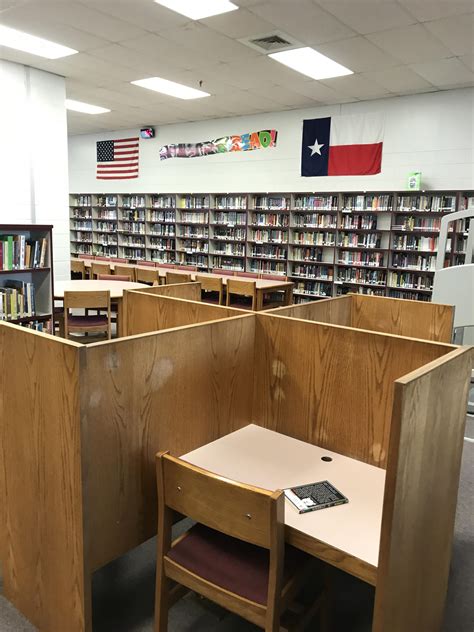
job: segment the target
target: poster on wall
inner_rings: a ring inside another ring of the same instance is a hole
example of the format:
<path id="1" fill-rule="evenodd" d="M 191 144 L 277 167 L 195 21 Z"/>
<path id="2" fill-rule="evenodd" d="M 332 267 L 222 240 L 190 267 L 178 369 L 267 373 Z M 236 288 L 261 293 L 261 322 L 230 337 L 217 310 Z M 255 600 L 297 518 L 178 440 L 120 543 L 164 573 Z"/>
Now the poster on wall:
<path id="1" fill-rule="evenodd" d="M 162 146 L 159 152 L 160 156 L 160 160 L 166 160 L 172 158 L 193 158 L 224 153 L 248 151 L 276 147 L 278 131 L 272 129 L 268 129 L 255 132 L 251 132 L 239 135 L 225 136 L 217 139 L 195 143 L 187 143 L 171 144 Z"/>

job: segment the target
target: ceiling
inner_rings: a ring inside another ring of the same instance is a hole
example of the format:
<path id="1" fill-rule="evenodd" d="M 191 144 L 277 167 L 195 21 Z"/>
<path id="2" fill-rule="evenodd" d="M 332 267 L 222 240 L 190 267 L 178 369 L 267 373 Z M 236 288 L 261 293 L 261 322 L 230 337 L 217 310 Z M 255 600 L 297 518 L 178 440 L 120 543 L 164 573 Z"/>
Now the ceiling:
<path id="1" fill-rule="evenodd" d="M 233 0 L 240 10 L 198 21 L 192 21 L 149 0 L 0 0 L 0 23 L 75 48 L 80 54 L 53 61 L 0 47 L 0 57 L 66 76 L 67 97 L 110 108 L 112 112 L 95 116 L 68 112 L 69 134 L 78 134 L 128 128 L 151 124 L 164 124 L 348 102 L 462 87 L 474 86 L 474 0 Z M 312 80 L 282 65 L 238 41 L 242 37 L 267 35 L 277 29 L 355 71 L 353 75 L 320 81 Z M 157 75 L 197 88 L 202 80 L 202 88 L 212 94 L 210 98 L 183 101 L 131 85 L 130 81 Z"/>

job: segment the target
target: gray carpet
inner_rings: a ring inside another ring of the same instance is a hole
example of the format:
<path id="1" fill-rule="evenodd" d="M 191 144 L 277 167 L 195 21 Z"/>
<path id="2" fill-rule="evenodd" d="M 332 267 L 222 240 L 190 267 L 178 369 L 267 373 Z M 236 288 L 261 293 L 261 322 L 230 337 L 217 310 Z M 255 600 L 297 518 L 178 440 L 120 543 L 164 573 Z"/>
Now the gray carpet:
<path id="1" fill-rule="evenodd" d="M 93 580 L 93 610 L 94 632 L 153 632 L 154 574 L 155 543 L 153 539 L 95 573 Z M 452 563 L 443 632 L 474 632 L 474 443 L 465 442 L 455 532 Z M 258 628 L 228 613 L 193 594 L 189 594 L 172 608 L 170 615 L 169 632 L 255 632 Z M 373 602 L 373 589 L 362 582 L 334 570 L 334 580 L 337 584 L 338 602 L 335 606 L 335 632 L 369 632 Z M 31 632 L 35 630 L 4 598 L 0 596 L 0 632 Z M 467 435 L 474 438 L 474 422 L 471 418 L 468 422 Z M 318 632 L 316 623 L 310 627 L 311 632 Z"/>

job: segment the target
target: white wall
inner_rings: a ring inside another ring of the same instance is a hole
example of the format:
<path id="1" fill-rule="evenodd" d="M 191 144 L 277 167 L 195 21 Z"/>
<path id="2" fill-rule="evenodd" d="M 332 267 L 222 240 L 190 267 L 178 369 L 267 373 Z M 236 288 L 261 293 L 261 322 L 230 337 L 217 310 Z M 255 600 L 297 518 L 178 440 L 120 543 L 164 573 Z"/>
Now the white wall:
<path id="1" fill-rule="evenodd" d="M 68 208 L 68 169 L 67 124 L 65 104 L 65 78 L 39 70 L 0 60 L 0 223 L 32 223 L 53 225 L 53 236 L 55 279 L 69 279 L 70 254 Z"/>
<path id="2" fill-rule="evenodd" d="M 71 137 L 69 143 L 70 186 L 73 193 L 140 192 L 221 192 L 402 190 L 406 188 L 407 173 L 421 170 L 423 187 L 429 189 L 474 189 L 473 135 L 474 123 L 474 89 L 463 89 L 339 105 L 157 127 L 156 139 L 140 141 L 140 177 L 135 180 L 101 181 L 95 179 L 95 140 L 126 137 L 139 131 L 134 130 Z M 331 115 L 361 113 L 382 110 L 385 114 L 385 131 L 382 173 L 375 176 L 301 178 L 300 173 L 301 132 L 303 119 Z M 189 159 L 172 159 L 160 162 L 159 149 L 163 144 L 201 141 L 268 128 L 278 129 L 278 148 Z"/>

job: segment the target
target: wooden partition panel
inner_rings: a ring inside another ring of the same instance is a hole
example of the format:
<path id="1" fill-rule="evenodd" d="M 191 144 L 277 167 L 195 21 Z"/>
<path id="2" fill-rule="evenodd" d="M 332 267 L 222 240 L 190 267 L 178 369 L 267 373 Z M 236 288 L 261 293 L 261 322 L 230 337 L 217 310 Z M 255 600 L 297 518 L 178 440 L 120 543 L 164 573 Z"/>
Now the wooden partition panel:
<path id="1" fill-rule="evenodd" d="M 197 323 L 223 319 L 244 314 L 244 311 L 210 304 L 132 291 L 125 294 L 124 301 L 125 323 L 125 335 L 127 336 L 184 326 Z"/>
<path id="2" fill-rule="evenodd" d="M 293 305 L 266 311 L 267 313 L 306 320 L 329 323 L 344 326 L 351 326 L 351 313 L 352 301 L 350 295 L 334 298 L 326 299 Z"/>
<path id="3" fill-rule="evenodd" d="M 351 327 L 389 333 L 397 335 L 448 343 L 452 341 L 454 310 L 453 306 L 418 301 L 352 294 Z"/>
<path id="4" fill-rule="evenodd" d="M 434 362 L 398 380 L 396 386 L 388 460 L 373 632 L 441 631 L 443 614 L 448 581 L 466 413 L 467 396 L 474 353 L 472 347 L 458 349 Z"/>
<path id="5" fill-rule="evenodd" d="M 409 372 L 451 351 L 453 346 L 310 322 L 259 313 L 257 317 L 255 357 L 256 361 L 253 413 L 254 423 L 380 467 L 386 467 L 393 399 L 394 381 Z"/>
<path id="6" fill-rule="evenodd" d="M 90 602 L 84 586 L 84 567 L 79 386 L 80 345 L 13 325 L 0 323 L 0 551 L 6 597 L 40 630 L 50 632 L 62 630 L 82 631 L 86 627 L 90 614 L 86 605 Z"/>
<path id="7" fill-rule="evenodd" d="M 251 419 L 252 370 L 254 353 L 255 315 L 246 315 L 222 321 L 92 345 L 87 348 L 87 362 L 80 368 L 84 407 L 83 424 L 83 451 L 88 457 L 85 503 L 88 524 L 91 567 L 97 568 L 152 536 L 156 528 L 155 454 L 161 450 L 168 450 L 175 455 L 181 455 L 249 423 Z"/>
<path id="8" fill-rule="evenodd" d="M 152 286 L 137 291 L 145 293 L 184 299 L 194 301 L 201 301 L 201 283 L 192 282 L 191 283 L 173 284 L 168 285 Z"/>

